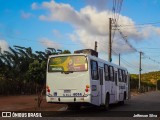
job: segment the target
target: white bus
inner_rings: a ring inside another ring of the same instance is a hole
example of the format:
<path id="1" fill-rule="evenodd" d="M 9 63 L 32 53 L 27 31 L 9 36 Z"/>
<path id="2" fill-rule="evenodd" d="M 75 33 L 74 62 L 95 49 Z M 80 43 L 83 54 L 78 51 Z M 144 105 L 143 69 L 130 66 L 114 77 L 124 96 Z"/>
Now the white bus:
<path id="1" fill-rule="evenodd" d="M 52 103 L 61 103 L 68 104 L 69 108 L 73 108 L 88 105 L 94 105 L 103 107 L 103 109 L 108 110 L 109 104 L 117 103 L 119 102 L 123 104 L 125 100 L 129 99 L 130 93 L 129 78 L 129 74 L 126 68 L 119 66 L 109 62 L 103 60 L 97 57 L 87 54 L 62 54 L 58 55 L 53 55 L 49 56 L 47 68 L 46 91 L 46 98 L 47 102 Z"/>

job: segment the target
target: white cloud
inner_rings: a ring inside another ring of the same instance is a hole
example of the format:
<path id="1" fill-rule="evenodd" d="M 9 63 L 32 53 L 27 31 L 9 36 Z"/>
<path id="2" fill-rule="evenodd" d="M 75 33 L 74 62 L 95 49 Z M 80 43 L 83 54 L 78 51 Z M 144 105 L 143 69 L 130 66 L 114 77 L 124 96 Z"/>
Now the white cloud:
<path id="1" fill-rule="evenodd" d="M 34 10 L 39 8 L 37 3 L 33 2 L 35 3 L 32 3 L 31 8 Z"/>
<path id="2" fill-rule="evenodd" d="M 2 54 L 3 52 L 4 51 L 8 51 L 9 50 L 9 46 L 7 42 L 4 40 L 0 40 L 0 47 Z"/>
<path id="3" fill-rule="evenodd" d="M 54 41 L 47 39 L 49 38 L 42 38 L 39 40 L 40 42 L 44 47 L 48 47 L 58 49 L 61 47 L 58 43 L 52 42 Z"/>
<path id="4" fill-rule="evenodd" d="M 33 15 L 30 13 L 26 13 L 28 12 L 21 11 L 21 16 L 23 19 L 27 19 L 31 17 Z"/>
<path id="5" fill-rule="evenodd" d="M 103 10 L 107 9 L 109 4 L 111 4 L 109 3 L 113 1 L 108 2 L 110 1 L 108 0 L 85 0 L 86 4 L 94 7 L 97 8 L 97 9 L 102 11 Z"/>
<path id="6" fill-rule="evenodd" d="M 99 46 L 98 45 L 98 50 L 101 52 L 106 51 L 108 46 L 107 44 L 108 42 L 108 32 L 109 20 L 113 15 L 112 11 L 107 10 L 103 11 L 103 10 L 100 11 L 96 9 L 97 8 L 91 6 L 87 6 L 83 8 L 79 11 L 75 10 L 71 5 L 62 3 L 57 3 L 53 0 L 49 2 L 43 2 L 39 7 L 36 3 L 37 8 L 45 9 L 46 10 L 46 14 L 41 14 L 39 17 L 40 20 L 47 21 L 57 21 L 66 22 L 74 26 L 75 30 L 70 37 L 73 40 L 77 39 L 78 36 L 78 40 L 84 44 L 84 47 L 93 49 L 94 45 L 94 42 L 97 41 Z M 135 41 L 139 41 L 141 40 L 148 39 L 153 33 L 156 35 L 160 35 L 160 28 L 152 26 L 150 26 L 147 28 L 137 29 L 135 25 L 135 22 L 130 18 L 125 16 L 119 15 L 119 24 L 122 25 L 129 25 L 133 26 L 132 29 L 123 29 L 122 27 L 122 32 L 127 36 L 129 40 L 131 39 Z M 113 45 L 114 49 L 115 49 L 119 52 L 132 52 L 129 47 L 130 46 L 124 45 L 123 47 L 119 44 L 120 42 L 117 35 L 115 38 Z"/>
<path id="7" fill-rule="evenodd" d="M 74 41 L 74 42 L 78 40 L 78 36 L 75 34 L 68 34 L 69 38 L 73 41 Z"/>
<path id="8" fill-rule="evenodd" d="M 53 35 L 57 37 L 62 37 L 61 33 L 59 33 L 61 32 L 55 29 L 53 31 Z"/>

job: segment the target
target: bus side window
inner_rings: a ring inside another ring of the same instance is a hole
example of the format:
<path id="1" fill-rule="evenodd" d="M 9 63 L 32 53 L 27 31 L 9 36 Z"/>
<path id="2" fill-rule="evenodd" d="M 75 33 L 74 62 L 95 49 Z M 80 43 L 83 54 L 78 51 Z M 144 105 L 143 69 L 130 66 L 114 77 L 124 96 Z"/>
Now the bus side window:
<path id="1" fill-rule="evenodd" d="M 109 81 L 109 74 L 108 69 L 108 65 L 104 65 L 105 77 L 105 81 Z"/>
<path id="2" fill-rule="evenodd" d="M 123 71 L 123 77 L 125 84 L 126 82 L 126 73 L 127 72 Z"/>
<path id="3" fill-rule="evenodd" d="M 125 76 L 125 83 L 127 83 L 128 77 L 128 73 L 126 71 Z"/>
<path id="4" fill-rule="evenodd" d="M 118 78 L 119 82 L 122 82 L 122 72 L 119 68 L 118 70 Z"/>
<path id="5" fill-rule="evenodd" d="M 113 72 L 115 73 L 114 76 L 116 86 L 117 84 L 117 71 Z"/>
<path id="6" fill-rule="evenodd" d="M 91 60 L 91 75 L 93 80 L 98 80 L 99 79 L 98 72 L 98 63 L 95 61 Z"/>
<path id="7" fill-rule="evenodd" d="M 121 70 L 122 74 L 122 82 L 125 82 L 125 75 L 124 70 Z"/>
<path id="8" fill-rule="evenodd" d="M 109 66 L 109 76 L 111 77 L 109 77 L 111 81 L 114 81 L 114 71 L 113 66 Z"/>
<path id="9" fill-rule="evenodd" d="M 115 81 L 114 76 L 114 67 L 112 65 L 112 81 Z"/>

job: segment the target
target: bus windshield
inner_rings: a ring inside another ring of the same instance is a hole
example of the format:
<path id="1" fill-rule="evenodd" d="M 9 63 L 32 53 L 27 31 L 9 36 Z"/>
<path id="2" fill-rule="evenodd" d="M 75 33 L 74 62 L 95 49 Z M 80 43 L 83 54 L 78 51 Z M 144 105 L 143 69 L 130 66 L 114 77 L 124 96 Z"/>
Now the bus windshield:
<path id="1" fill-rule="evenodd" d="M 54 57 L 50 58 L 48 66 L 48 71 L 51 72 L 76 72 L 83 71 L 87 71 L 88 67 L 87 69 L 87 60 L 85 56 L 57 56 L 59 57 Z"/>

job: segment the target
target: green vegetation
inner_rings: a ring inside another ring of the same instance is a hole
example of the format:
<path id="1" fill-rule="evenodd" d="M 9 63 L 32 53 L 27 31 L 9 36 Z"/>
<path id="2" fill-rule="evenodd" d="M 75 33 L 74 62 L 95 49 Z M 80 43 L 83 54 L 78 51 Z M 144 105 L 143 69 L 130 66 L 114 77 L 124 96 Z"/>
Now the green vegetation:
<path id="1" fill-rule="evenodd" d="M 14 46 L 14 48 L 9 47 L 9 51 L 4 51 L 4 53 L 0 53 L 0 95 L 5 95 L 24 94 L 36 94 L 40 91 L 41 91 L 45 84 L 46 77 L 46 73 L 47 61 L 49 55 L 52 55 L 64 53 L 65 54 L 70 53 L 70 51 L 68 50 L 60 51 L 62 50 L 56 50 L 53 48 L 48 48 L 44 51 L 46 52 L 38 51 L 37 51 L 34 53 L 30 47 L 28 48 L 23 47 L 19 46 Z"/>
<path id="2" fill-rule="evenodd" d="M 157 89 L 160 90 L 160 80 L 158 80 L 157 83 Z"/>
<path id="3" fill-rule="evenodd" d="M 155 90 L 156 88 L 156 83 L 159 78 L 160 80 L 160 71 L 155 71 L 153 72 L 145 73 L 141 75 L 141 90 L 139 91 L 143 92 L 151 90 Z M 131 90 L 138 90 L 138 88 L 139 76 L 136 74 L 131 74 L 131 83 L 130 81 L 131 85 Z M 159 85 L 160 87 L 160 82 Z"/>
<path id="4" fill-rule="evenodd" d="M 60 53 L 66 54 L 70 54 L 69 50 L 60 51 L 62 50 L 56 50 L 53 48 L 48 48 L 44 51 L 46 52 L 40 51 L 33 52 L 31 48 L 27 48 L 19 46 L 14 46 L 14 48 L 9 47 L 9 51 L 3 51 L 5 52 L 0 54 L 0 95 L 4 95 L 25 94 L 36 94 L 43 89 L 45 85 L 46 75 L 47 60 L 49 55 L 62 54 Z M 154 71 L 156 72 L 151 72 L 143 74 L 142 73 L 141 87 L 141 91 L 155 90 L 156 86 L 156 81 L 157 83 L 157 87 L 160 91 L 160 71 Z M 138 90 L 138 75 L 134 74 L 131 74 L 131 83 L 130 81 L 131 86 L 131 90 Z"/>

